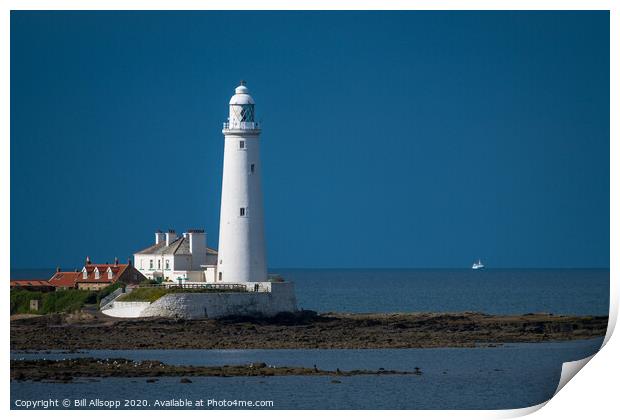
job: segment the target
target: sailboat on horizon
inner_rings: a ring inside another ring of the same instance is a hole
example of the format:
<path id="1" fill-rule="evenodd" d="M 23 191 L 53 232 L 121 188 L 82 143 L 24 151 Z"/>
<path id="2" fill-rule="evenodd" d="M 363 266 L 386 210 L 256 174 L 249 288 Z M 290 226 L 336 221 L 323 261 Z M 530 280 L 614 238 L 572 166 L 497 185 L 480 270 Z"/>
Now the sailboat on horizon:
<path id="1" fill-rule="evenodd" d="M 478 259 L 478 261 L 473 263 L 472 268 L 474 270 L 484 269 L 485 267 L 483 263 L 482 263 L 480 259 Z"/>

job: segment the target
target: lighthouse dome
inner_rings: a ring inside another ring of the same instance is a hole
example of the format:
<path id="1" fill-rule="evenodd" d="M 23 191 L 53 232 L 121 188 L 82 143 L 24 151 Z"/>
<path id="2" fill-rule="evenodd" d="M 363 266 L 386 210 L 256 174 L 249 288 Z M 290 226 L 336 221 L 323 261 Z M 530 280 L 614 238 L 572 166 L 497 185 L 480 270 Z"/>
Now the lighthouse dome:
<path id="1" fill-rule="evenodd" d="M 235 89 L 235 95 L 232 96 L 230 100 L 229 105 L 242 105 L 253 104 L 255 103 L 249 92 L 248 88 L 245 86 L 245 82 L 241 81 L 240 85 Z"/>

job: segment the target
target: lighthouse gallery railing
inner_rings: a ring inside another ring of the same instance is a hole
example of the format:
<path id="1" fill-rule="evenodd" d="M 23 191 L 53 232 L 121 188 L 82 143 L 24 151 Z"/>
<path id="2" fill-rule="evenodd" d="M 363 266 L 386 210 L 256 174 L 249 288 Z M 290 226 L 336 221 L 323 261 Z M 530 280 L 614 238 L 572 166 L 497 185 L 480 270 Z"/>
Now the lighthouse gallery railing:
<path id="1" fill-rule="evenodd" d="M 259 129 L 261 125 L 257 122 L 238 122 L 232 123 L 228 122 L 224 122 L 223 125 L 223 129 L 233 129 L 250 130 Z"/>

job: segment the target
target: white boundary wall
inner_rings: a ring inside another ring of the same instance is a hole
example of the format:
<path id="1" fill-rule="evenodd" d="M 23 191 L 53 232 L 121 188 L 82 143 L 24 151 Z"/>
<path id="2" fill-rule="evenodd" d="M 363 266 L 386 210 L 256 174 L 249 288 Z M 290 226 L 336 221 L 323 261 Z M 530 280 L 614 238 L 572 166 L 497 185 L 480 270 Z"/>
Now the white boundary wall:
<path id="1" fill-rule="evenodd" d="M 271 283 L 269 292 L 262 291 L 258 292 L 190 293 L 170 293 L 152 303 L 144 302 L 114 302 L 111 308 L 103 312 L 107 315 L 115 317 L 164 317 L 189 319 L 210 318 L 219 318 L 228 316 L 249 315 L 273 316 L 281 312 L 293 312 L 297 310 L 296 300 L 293 283 L 284 282 L 280 283 Z"/>

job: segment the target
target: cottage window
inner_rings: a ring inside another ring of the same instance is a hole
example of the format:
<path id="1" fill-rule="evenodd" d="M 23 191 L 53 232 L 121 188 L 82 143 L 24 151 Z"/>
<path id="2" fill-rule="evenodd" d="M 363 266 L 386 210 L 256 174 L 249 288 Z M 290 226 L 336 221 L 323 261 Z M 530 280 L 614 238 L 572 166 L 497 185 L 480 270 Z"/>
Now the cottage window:
<path id="1" fill-rule="evenodd" d="M 169 262 L 168 258 L 165 262 L 165 268 L 168 269 L 169 269 Z"/>
<path id="2" fill-rule="evenodd" d="M 219 272 L 218 276 L 218 280 L 221 281 L 222 281 L 222 272 Z"/>
<path id="3" fill-rule="evenodd" d="M 152 269 L 153 269 L 153 260 L 151 260 L 153 259 L 149 260 L 149 268 Z"/>
<path id="4" fill-rule="evenodd" d="M 159 260 L 157 261 L 158 265 L 158 269 L 161 269 L 161 260 Z"/>

